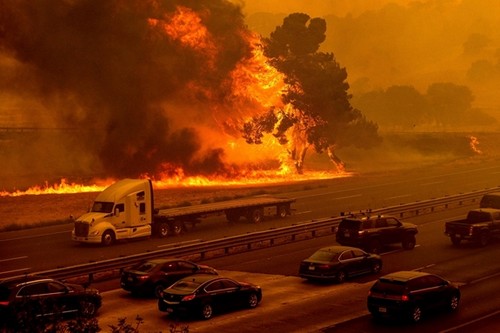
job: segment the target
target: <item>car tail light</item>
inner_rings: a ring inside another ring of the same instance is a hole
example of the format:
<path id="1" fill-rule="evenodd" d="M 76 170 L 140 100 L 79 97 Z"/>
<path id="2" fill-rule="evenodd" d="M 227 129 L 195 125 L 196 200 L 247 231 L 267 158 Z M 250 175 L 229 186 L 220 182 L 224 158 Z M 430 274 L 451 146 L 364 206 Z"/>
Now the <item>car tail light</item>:
<path id="1" fill-rule="evenodd" d="M 149 275 L 142 275 L 137 277 L 139 281 L 140 280 L 145 280 L 149 279 Z"/>
<path id="2" fill-rule="evenodd" d="M 409 301 L 409 299 L 408 295 L 402 295 L 401 298 L 402 301 Z"/>
<path id="3" fill-rule="evenodd" d="M 195 295 L 193 294 L 185 296 L 182 298 L 182 301 L 190 301 L 194 299 L 195 297 Z"/>
<path id="4" fill-rule="evenodd" d="M 6 308 L 9 304 L 9 301 L 0 301 L 0 306 L 5 306 Z"/>

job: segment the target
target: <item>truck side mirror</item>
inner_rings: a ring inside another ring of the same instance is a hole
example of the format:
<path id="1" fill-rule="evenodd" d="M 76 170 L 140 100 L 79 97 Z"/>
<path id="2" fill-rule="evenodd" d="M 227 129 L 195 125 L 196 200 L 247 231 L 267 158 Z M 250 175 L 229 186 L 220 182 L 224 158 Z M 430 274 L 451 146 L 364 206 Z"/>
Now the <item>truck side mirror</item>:
<path id="1" fill-rule="evenodd" d="M 120 209 L 119 208 L 115 208 L 114 214 L 117 218 L 120 214 Z"/>

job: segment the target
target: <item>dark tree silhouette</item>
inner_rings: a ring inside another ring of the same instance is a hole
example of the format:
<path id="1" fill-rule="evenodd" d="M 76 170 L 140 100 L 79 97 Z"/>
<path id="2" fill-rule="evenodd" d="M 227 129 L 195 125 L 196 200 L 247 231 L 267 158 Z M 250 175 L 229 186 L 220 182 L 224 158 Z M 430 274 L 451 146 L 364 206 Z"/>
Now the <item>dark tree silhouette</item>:
<path id="1" fill-rule="evenodd" d="M 310 18 L 307 14 L 295 13 L 285 18 L 282 26 L 278 26 L 264 41 L 264 51 L 271 65 L 284 74 L 287 87 L 282 96 L 285 107 L 272 109 L 265 115 L 254 118 L 244 126 L 243 134 L 248 143 L 259 143 L 264 133 L 271 133 L 278 138 L 280 143 L 288 145 L 290 157 L 294 162 L 298 173 L 302 173 L 304 160 L 308 149 L 312 146 L 318 153 L 327 152 L 331 160 L 339 170 L 344 170 L 344 163 L 334 154 L 337 148 L 353 145 L 362 148 L 372 147 L 381 141 L 376 124 L 367 120 L 360 111 L 351 106 L 348 92 L 347 73 L 336 61 L 333 54 L 318 51 L 321 43 L 326 39 L 326 21 L 320 18 Z"/>

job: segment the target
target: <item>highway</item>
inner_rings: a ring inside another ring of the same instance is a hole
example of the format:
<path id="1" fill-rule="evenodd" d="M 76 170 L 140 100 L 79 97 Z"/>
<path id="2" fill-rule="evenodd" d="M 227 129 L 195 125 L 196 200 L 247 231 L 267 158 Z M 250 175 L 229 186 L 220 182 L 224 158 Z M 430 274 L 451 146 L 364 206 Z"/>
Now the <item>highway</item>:
<path id="1" fill-rule="evenodd" d="M 117 280 L 98 286 L 103 291 L 104 303 L 98 317 L 101 328 L 106 329 L 119 318 L 126 317 L 131 323 L 137 314 L 145 319 L 140 332 L 167 331 L 171 322 L 189 326 L 190 332 L 365 332 L 398 331 L 459 332 L 465 329 L 471 332 L 488 332 L 495 327 L 500 315 L 500 285 L 497 281 L 500 274 L 500 242 L 481 248 L 467 245 L 455 249 L 443 234 L 444 221 L 463 217 L 469 207 L 421 216 L 406 220 L 418 225 L 417 246 L 413 251 L 404 251 L 397 246 L 390 248 L 383 254 L 384 266 L 381 274 L 399 270 L 418 269 L 439 274 L 460 285 L 464 296 L 459 313 L 431 316 L 418 326 L 373 322 L 366 309 L 366 295 L 376 276 L 365 276 L 341 285 L 309 283 L 297 277 L 298 263 L 320 247 L 335 242 L 330 236 L 204 261 L 203 263 L 216 267 L 222 274 L 260 284 L 264 291 L 264 300 L 257 309 L 221 315 L 209 321 L 176 321 L 159 312 L 154 299 L 136 298 L 118 288 Z M 0 277 L 23 271 L 34 271 L 154 250 L 174 243 L 191 241 L 195 239 L 211 239 L 281 226 L 329 216 L 338 216 L 340 212 L 383 207 L 493 187 L 500 185 L 500 165 L 496 160 L 489 163 L 460 165 L 366 175 L 324 181 L 319 185 L 305 184 L 303 191 L 291 192 L 284 191 L 284 195 L 297 198 L 295 216 L 282 220 L 269 220 L 257 225 L 241 222 L 230 226 L 222 217 L 207 220 L 186 234 L 176 238 L 146 240 L 123 243 L 107 248 L 75 244 L 70 241 L 71 226 L 58 226 L 2 233 L 0 237 L 1 268 Z"/>

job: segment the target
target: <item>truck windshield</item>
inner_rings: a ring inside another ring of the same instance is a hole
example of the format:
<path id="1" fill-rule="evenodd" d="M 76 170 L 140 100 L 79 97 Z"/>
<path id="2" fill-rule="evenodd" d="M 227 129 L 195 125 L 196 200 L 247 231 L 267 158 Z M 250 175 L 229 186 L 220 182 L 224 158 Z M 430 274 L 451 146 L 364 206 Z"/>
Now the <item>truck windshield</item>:
<path id="1" fill-rule="evenodd" d="M 112 213 L 114 204 L 113 202 L 94 202 L 93 206 L 92 207 L 91 212 Z"/>

